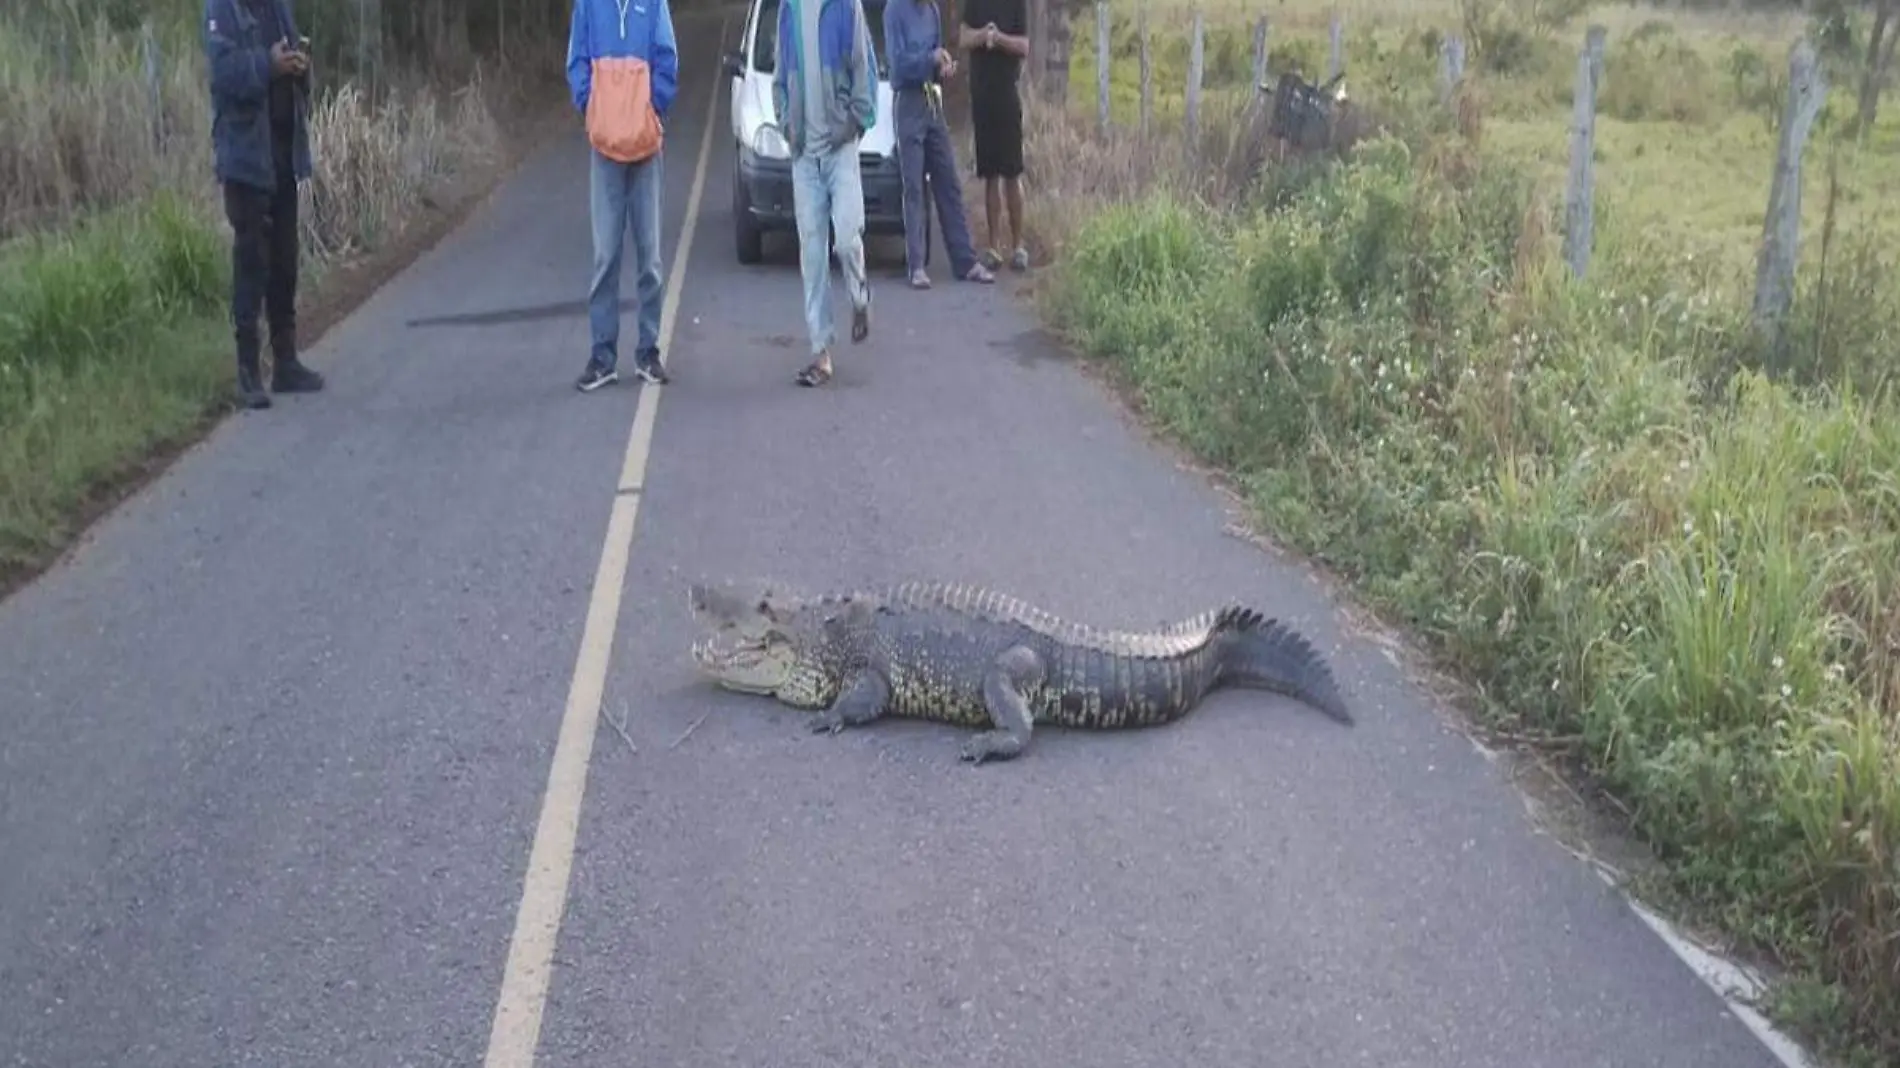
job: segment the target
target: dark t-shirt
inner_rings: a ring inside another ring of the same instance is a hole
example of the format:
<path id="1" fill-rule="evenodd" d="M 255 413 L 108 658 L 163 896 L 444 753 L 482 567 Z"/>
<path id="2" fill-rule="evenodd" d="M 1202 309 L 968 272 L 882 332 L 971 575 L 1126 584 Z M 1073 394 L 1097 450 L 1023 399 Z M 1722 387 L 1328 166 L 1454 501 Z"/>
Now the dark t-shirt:
<path id="1" fill-rule="evenodd" d="M 977 47 L 969 51 L 970 92 L 974 96 L 1014 90 L 1021 62 L 1020 58 L 1003 50 Z M 992 21 L 1002 33 L 1017 36 L 1027 36 L 1026 0 L 962 0 L 962 23 L 973 29 L 981 29 Z"/>

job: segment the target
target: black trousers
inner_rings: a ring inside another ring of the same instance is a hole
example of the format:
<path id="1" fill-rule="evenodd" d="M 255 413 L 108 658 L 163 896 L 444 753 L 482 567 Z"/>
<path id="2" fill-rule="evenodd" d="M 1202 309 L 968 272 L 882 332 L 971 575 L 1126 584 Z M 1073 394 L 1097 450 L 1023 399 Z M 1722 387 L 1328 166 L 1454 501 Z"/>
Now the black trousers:
<path id="1" fill-rule="evenodd" d="M 287 160 L 279 160 L 278 173 L 282 176 L 273 191 L 230 181 L 223 185 L 225 212 L 233 233 L 233 269 L 232 314 L 239 365 L 254 369 L 258 366 L 260 304 L 267 320 L 273 357 L 280 361 L 296 358 L 295 318 L 299 260 L 298 205 L 296 185 Z"/>

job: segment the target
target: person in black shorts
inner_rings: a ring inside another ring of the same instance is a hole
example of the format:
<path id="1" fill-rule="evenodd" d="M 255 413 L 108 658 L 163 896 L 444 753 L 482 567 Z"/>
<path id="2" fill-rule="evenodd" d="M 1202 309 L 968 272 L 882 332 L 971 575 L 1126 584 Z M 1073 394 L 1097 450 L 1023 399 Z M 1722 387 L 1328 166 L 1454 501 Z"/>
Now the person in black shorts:
<path id="1" fill-rule="evenodd" d="M 959 43 L 970 52 L 969 85 L 976 175 L 985 182 L 985 211 L 988 245 L 982 261 L 993 270 L 1002 262 L 996 251 L 1005 196 L 1007 200 L 1012 268 L 1025 271 L 1030 263 L 1023 235 L 1021 176 L 1023 172 L 1022 116 L 1018 80 L 1022 59 L 1028 55 L 1026 0 L 963 0 Z"/>

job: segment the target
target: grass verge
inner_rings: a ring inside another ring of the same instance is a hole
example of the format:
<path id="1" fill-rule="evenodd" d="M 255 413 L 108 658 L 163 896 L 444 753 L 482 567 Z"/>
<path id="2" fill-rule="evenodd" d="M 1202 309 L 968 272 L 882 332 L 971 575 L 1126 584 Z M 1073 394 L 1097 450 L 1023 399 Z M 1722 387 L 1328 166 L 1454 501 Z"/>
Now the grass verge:
<path id="1" fill-rule="evenodd" d="M 1900 266 L 1877 209 L 1823 179 L 1786 347 L 1766 349 L 1748 325 L 1749 252 L 1652 225 L 1644 205 L 1673 197 L 1686 215 L 1738 184 L 1599 190 L 1598 240 L 1588 280 L 1574 283 L 1559 264 L 1560 193 L 1534 157 L 1488 138 L 1485 106 L 1554 127 L 1561 147 L 1562 119 L 1537 118 L 1537 77 L 1497 72 L 1477 77 L 1448 109 L 1430 104 L 1431 78 L 1361 94 L 1391 132 L 1359 143 L 1348 160 L 1268 167 L 1256 181 L 1233 110 L 1208 109 L 1198 150 L 1093 129 L 1092 73 L 1078 76 L 1073 110 L 1034 108 L 1026 120 L 1039 242 L 1057 264 L 1041 294 L 1052 322 L 1124 384 L 1146 416 L 1240 488 L 1264 528 L 1348 578 L 1373 605 L 1403 621 L 1437 659 L 1473 686 L 1479 726 L 1531 740 L 1592 780 L 1663 863 L 1658 892 L 1784 973 L 1768 1010 L 1821 1048 L 1854 1065 L 1891 1064 L 1900 1054 L 1900 524 L 1900 410 L 1885 375 L 1900 329 Z M 1727 135 L 1732 115 L 1646 117 L 1648 144 Z M 1866 175 L 1890 174 L 1896 156 L 1891 115 L 1850 164 Z M 1767 160 L 1742 172 L 1762 203 Z"/>

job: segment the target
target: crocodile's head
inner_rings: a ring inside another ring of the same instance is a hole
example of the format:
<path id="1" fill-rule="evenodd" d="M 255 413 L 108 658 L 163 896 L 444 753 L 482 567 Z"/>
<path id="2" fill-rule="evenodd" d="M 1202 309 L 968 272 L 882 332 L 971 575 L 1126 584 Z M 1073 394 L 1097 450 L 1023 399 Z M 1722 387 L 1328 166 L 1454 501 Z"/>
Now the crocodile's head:
<path id="1" fill-rule="evenodd" d="M 775 584 L 760 582 L 729 582 L 720 584 L 694 583 L 689 587 L 689 603 L 702 636 L 691 647 L 697 667 L 724 689 L 774 698 L 800 710 L 828 708 L 841 689 L 844 674 L 833 624 L 848 607 L 834 601 L 808 599 Z"/>

